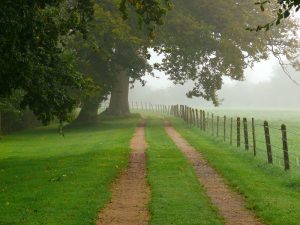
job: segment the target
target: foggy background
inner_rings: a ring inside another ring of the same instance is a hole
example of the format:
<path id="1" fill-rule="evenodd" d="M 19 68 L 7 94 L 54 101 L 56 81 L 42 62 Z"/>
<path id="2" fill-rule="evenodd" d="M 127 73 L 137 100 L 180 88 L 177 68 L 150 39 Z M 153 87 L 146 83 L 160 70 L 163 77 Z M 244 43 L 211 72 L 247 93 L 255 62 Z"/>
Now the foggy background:
<path id="1" fill-rule="evenodd" d="M 271 58 L 270 60 L 258 63 L 251 69 L 249 68 L 245 70 L 245 81 L 238 82 L 225 78 L 222 90 L 218 92 L 219 97 L 222 101 L 219 108 L 291 108 L 300 109 L 300 87 L 290 80 L 286 74 L 285 74 L 275 58 Z M 186 97 L 186 93 L 193 87 L 193 83 L 188 83 L 183 86 L 179 85 L 175 85 L 162 73 L 155 71 L 155 75 L 158 79 L 150 76 L 146 76 L 146 86 L 142 87 L 140 83 L 135 83 L 134 88 L 130 90 L 129 103 L 133 102 L 144 102 L 162 104 L 186 104 L 191 106 L 204 107 L 214 107 L 212 103 L 208 102 L 201 98 L 195 98 L 191 99 Z M 300 84 L 300 72 L 289 68 L 290 75 Z M 154 57 L 153 62 L 160 60 L 159 57 Z"/>

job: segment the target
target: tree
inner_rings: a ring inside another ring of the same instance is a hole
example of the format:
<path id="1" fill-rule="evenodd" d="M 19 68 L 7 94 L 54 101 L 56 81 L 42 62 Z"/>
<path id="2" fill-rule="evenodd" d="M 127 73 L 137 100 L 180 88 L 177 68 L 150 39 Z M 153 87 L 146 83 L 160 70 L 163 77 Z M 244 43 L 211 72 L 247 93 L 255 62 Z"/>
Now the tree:
<path id="1" fill-rule="evenodd" d="M 170 0 L 152 0 L 148 1 L 142 0 L 121 0 L 120 6 L 120 10 L 123 14 L 123 17 L 125 20 L 128 19 L 128 13 L 129 9 L 127 8 L 133 8 L 139 17 L 140 25 L 143 23 L 149 26 L 150 24 L 150 30 L 153 31 L 154 25 L 162 25 L 163 23 L 163 19 L 166 14 L 172 7 L 172 1 Z"/>
<path id="2" fill-rule="evenodd" d="M 20 102 L 21 102 L 23 98 L 25 93 L 23 91 L 19 90 L 15 90 L 9 98 L 0 99 L 0 134 L 5 133 L 16 131 L 26 128 L 32 127 L 40 124 L 41 123 L 37 121 L 37 119 L 30 110 L 26 109 L 22 109 L 20 106 Z"/>
<path id="3" fill-rule="evenodd" d="M 79 32 L 85 35 L 87 31 L 87 23 L 91 20 L 93 12 L 93 6 L 92 1 L 88 0 L 67 1 L 59 0 L 17 0 L 15 1 L 5 0 L 1 2 L 0 17 L 0 24 L 1 28 L 0 39 L 0 65 L 1 69 L 0 74 L 0 97 L 5 98 L 10 96 L 14 90 L 21 90 L 25 93 L 21 104 L 24 108 L 29 106 L 41 121 L 46 124 L 56 116 L 61 122 L 67 120 L 67 114 L 71 112 L 76 104 L 78 97 L 74 94 L 75 90 L 83 90 L 86 83 L 78 72 L 75 67 L 75 60 L 71 51 L 65 48 L 65 44 L 69 36 L 73 33 Z"/>
<path id="4" fill-rule="evenodd" d="M 220 102 L 216 92 L 221 89 L 224 76 L 237 80 L 243 80 L 243 72 L 245 68 L 260 60 L 267 59 L 271 53 L 293 57 L 299 48 L 299 43 L 294 36 L 289 33 L 289 27 L 296 27 L 292 21 L 288 21 L 288 27 L 279 27 L 268 35 L 245 32 L 246 24 L 258 24 L 272 17 L 270 13 L 258 18 L 261 9 L 254 8 L 254 1 L 233 0 L 227 1 L 218 0 L 214 1 L 205 0 L 200 2 L 195 0 L 191 1 L 175 0 L 174 9 L 167 15 L 165 25 L 157 28 L 157 37 L 152 41 L 146 42 L 131 21 L 122 22 L 120 16 L 117 12 L 115 2 L 99 1 L 100 13 L 95 21 L 96 26 L 94 37 L 97 43 L 96 48 L 98 52 L 88 50 L 88 65 L 93 69 L 94 79 L 99 79 L 98 83 L 105 91 L 100 96 L 112 94 L 110 107 L 107 112 L 118 115 L 128 113 L 128 88 L 129 78 L 142 80 L 143 74 L 151 69 L 145 60 L 149 57 L 146 49 L 154 48 L 157 53 L 164 55 L 163 63 L 154 66 L 166 73 L 177 84 L 182 84 L 191 79 L 194 83 L 194 88 L 188 93 L 189 97 L 201 97 L 212 102 L 217 106 Z M 99 65 L 106 70 L 96 69 Z M 94 106 L 99 104 L 100 97 L 97 97 L 98 101 Z M 249 8 L 253 9 L 249 13 Z M 95 63 L 91 63 L 95 59 Z"/>
<path id="5" fill-rule="evenodd" d="M 28 106 L 45 125 L 56 116 L 61 122 L 68 119 L 68 115 L 78 104 L 80 100 L 79 98 L 91 85 L 90 81 L 84 79 L 77 69 L 75 55 L 67 46 L 68 41 L 74 34 L 79 33 L 85 37 L 87 36 L 89 28 L 88 24 L 93 18 L 93 14 L 94 0 L 18 0 L 14 1 L 8 0 L 1 1 L 0 16 L 0 24 L 1 28 L 0 39 L 0 98 L 8 98 L 16 90 L 21 90 L 25 93 L 21 104 L 24 108 Z M 119 7 L 125 16 L 127 15 L 128 7 L 134 9 L 142 22 L 149 25 L 149 29 L 160 22 L 166 11 L 164 6 L 168 1 L 161 2 L 153 0 L 152 1 L 134 0 L 124 0 L 119 3 Z"/>
<path id="6" fill-rule="evenodd" d="M 139 80 L 146 72 L 151 72 L 151 68 L 147 61 L 148 55 L 146 46 L 148 42 L 147 35 L 147 31 L 138 29 L 136 22 L 136 18 L 133 16 L 124 21 L 121 14 L 118 9 L 118 5 L 117 1 L 99 1 L 95 7 L 95 16 L 88 42 L 78 44 L 78 39 L 74 40 L 74 46 L 77 46 L 77 50 L 81 59 L 80 67 L 81 72 L 92 78 L 100 87 L 100 91 L 93 96 L 90 96 L 83 101 L 82 108 L 77 121 L 84 121 L 94 119 L 97 115 L 98 107 L 100 102 L 106 99 L 109 94 L 111 94 L 110 106 L 105 113 L 112 115 L 121 115 L 129 113 L 128 98 L 129 84 L 135 80 Z"/>
<path id="7" fill-rule="evenodd" d="M 158 36 L 153 45 L 154 49 L 160 54 L 164 55 L 163 62 L 156 67 L 165 72 L 175 84 L 182 84 L 189 80 L 194 81 L 194 88 L 187 95 L 190 97 L 202 97 L 207 100 L 211 101 L 217 106 L 220 102 L 216 92 L 221 89 L 223 81 L 223 77 L 228 77 L 235 80 L 243 80 L 245 76 L 243 72 L 245 68 L 262 59 L 267 59 L 270 54 L 275 53 L 279 55 L 284 55 L 290 58 L 295 57 L 299 51 L 299 44 L 298 37 L 290 33 L 290 27 L 297 27 L 292 21 L 288 21 L 288 27 L 278 27 L 268 34 L 260 33 L 250 33 L 245 30 L 245 27 L 250 24 L 260 24 L 272 17 L 272 14 L 267 13 L 262 16 L 257 16 L 261 10 L 254 7 L 254 1 L 234 0 L 225 1 L 219 0 L 212 1 L 204 0 L 200 2 L 195 0 L 190 1 L 176 0 L 174 3 L 174 9 L 170 12 L 166 18 L 166 24 L 158 29 Z"/>

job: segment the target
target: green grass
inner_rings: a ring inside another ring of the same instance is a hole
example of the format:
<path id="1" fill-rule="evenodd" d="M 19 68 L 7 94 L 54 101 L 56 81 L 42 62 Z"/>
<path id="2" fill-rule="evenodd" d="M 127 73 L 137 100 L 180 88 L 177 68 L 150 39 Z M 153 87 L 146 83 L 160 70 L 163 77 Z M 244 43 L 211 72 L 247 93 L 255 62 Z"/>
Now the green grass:
<path id="1" fill-rule="evenodd" d="M 223 117 L 225 115 L 227 116 L 226 131 L 226 139 L 229 140 L 230 136 L 230 118 L 233 117 L 233 142 L 236 143 L 236 117 L 244 118 L 244 117 L 248 119 L 249 140 L 250 148 L 252 148 L 252 137 L 251 118 L 254 117 L 255 121 L 257 156 L 262 159 L 267 160 L 265 140 L 263 124 L 266 119 L 269 123 L 274 165 L 278 166 L 282 168 L 284 167 L 282 144 L 281 140 L 282 136 L 280 128 L 281 124 L 285 124 L 287 127 L 289 154 L 291 169 L 300 172 L 300 111 L 296 109 L 282 109 L 280 110 L 264 109 L 247 110 L 235 109 L 221 110 L 215 109 L 206 109 L 210 114 L 208 119 L 209 127 L 208 132 L 212 135 L 211 125 L 212 127 L 212 122 L 211 113 L 214 113 L 214 136 L 216 136 L 216 129 L 217 125 L 216 120 L 216 116 L 219 115 L 220 119 L 219 129 L 220 138 L 223 138 L 223 132 L 224 128 Z M 241 148 L 244 148 L 244 140 L 243 125 L 241 122 Z"/>
<path id="2" fill-rule="evenodd" d="M 65 137 L 60 136 L 54 127 L 41 128 L 30 131 L 26 131 L 3 137 L 0 141 L 0 225 L 39 225 L 43 224 L 52 225 L 83 225 L 94 224 L 99 210 L 110 200 L 109 188 L 111 183 L 122 169 L 127 165 L 130 150 L 129 143 L 139 118 L 135 117 L 119 120 L 102 121 L 87 125 L 79 125 L 65 129 Z"/>
<path id="3" fill-rule="evenodd" d="M 249 209 L 251 209 L 268 224 L 279 225 L 292 225 L 299 224 L 300 218 L 300 175 L 295 171 L 285 172 L 280 168 L 266 164 L 264 160 L 256 159 L 250 154 L 245 151 L 237 150 L 237 148 L 233 147 L 217 138 L 200 131 L 196 128 L 190 128 L 180 120 L 172 118 L 173 124 L 176 128 L 191 144 L 197 148 L 210 163 L 229 183 L 236 190 L 246 197 Z"/>
<path id="4" fill-rule="evenodd" d="M 149 147 L 147 151 L 148 161 L 148 180 L 152 190 L 152 197 L 150 205 L 151 219 L 150 224 L 157 225 L 176 225 L 180 224 L 187 225 L 193 225 L 222 224 L 222 221 L 213 208 L 207 197 L 204 193 L 204 190 L 198 182 L 194 171 L 191 165 L 181 152 L 169 138 L 164 130 L 162 123 L 159 119 L 150 119 L 146 128 L 146 136 Z"/>

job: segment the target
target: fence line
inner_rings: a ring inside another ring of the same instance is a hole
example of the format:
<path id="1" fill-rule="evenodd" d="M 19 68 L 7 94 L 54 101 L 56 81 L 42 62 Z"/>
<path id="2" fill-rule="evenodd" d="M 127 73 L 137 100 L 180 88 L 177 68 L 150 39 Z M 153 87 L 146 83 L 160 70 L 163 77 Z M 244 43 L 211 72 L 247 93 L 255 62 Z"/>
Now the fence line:
<path id="1" fill-rule="evenodd" d="M 263 157 L 270 164 L 278 165 L 287 171 L 291 169 L 291 167 L 300 167 L 300 155 L 290 150 L 293 150 L 298 146 L 300 150 L 300 144 L 296 144 L 288 138 L 288 134 L 296 137 L 295 139 L 300 139 L 300 132 L 294 131 L 295 130 L 288 131 L 286 125 L 282 124 L 279 128 L 272 126 L 271 127 L 267 120 L 260 124 L 252 117 L 250 121 L 247 118 L 222 116 L 200 109 L 194 108 L 184 105 L 166 105 L 146 103 L 131 102 L 131 109 L 143 110 L 155 113 L 159 113 L 180 118 L 190 127 L 194 127 L 198 128 L 209 135 L 219 138 L 233 146 L 235 145 L 237 148 L 241 148 L 243 143 L 244 151 L 252 151 L 254 157 Z M 276 131 L 277 137 L 273 135 Z"/>

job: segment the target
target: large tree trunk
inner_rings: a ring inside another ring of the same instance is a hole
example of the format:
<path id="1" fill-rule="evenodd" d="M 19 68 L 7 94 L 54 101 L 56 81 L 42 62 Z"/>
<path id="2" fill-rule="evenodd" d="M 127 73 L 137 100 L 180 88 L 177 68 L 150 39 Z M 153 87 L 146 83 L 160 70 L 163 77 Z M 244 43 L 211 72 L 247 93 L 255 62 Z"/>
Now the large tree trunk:
<path id="1" fill-rule="evenodd" d="M 109 107 L 104 113 L 104 114 L 114 116 L 121 116 L 130 114 L 128 99 L 129 89 L 129 76 L 128 76 L 126 71 L 121 71 L 117 76 L 114 84 L 112 89 Z"/>
<path id="2" fill-rule="evenodd" d="M 97 97 L 89 99 L 85 102 L 84 102 L 81 110 L 76 120 L 76 122 L 86 122 L 94 120 L 97 117 L 98 113 L 99 106 L 100 102 L 100 98 L 95 98 Z"/>

